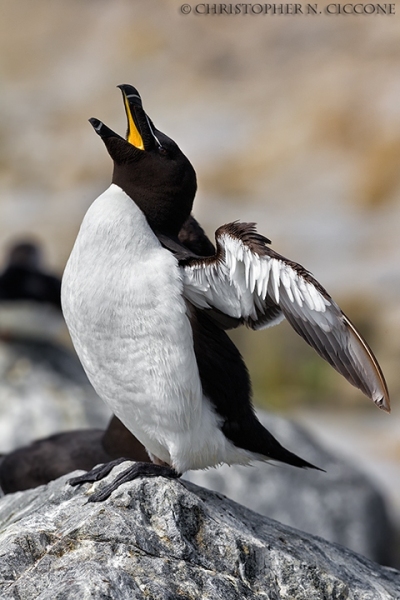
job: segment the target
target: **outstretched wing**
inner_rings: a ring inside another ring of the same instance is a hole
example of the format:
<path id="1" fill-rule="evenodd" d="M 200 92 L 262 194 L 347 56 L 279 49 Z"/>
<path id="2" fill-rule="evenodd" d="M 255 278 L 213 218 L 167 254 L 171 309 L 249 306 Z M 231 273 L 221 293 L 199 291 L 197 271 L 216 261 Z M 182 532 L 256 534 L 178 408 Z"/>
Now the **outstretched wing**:
<path id="1" fill-rule="evenodd" d="M 390 403 L 387 387 L 380 367 L 368 345 L 339 307 L 322 286 L 302 266 L 283 257 L 268 247 L 269 241 L 256 232 L 254 224 L 236 222 L 220 227 L 216 233 L 217 251 L 214 256 L 182 258 L 181 265 L 185 297 L 193 304 L 202 309 L 215 309 L 246 324 L 256 330 L 275 324 L 285 317 L 299 335 L 352 384 L 361 390 L 381 408 L 390 412 Z"/>

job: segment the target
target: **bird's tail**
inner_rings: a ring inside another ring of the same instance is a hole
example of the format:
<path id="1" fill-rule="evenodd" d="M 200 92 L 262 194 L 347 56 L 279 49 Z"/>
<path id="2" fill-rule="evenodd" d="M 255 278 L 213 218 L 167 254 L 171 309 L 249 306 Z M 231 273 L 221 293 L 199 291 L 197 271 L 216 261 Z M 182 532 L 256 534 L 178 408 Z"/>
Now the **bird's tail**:
<path id="1" fill-rule="evenodd" d="M 236 446 L 258 455 L 258 458 L 262 460 L 274 460 L 301 468 L 309 468 L 322 471 L 324 470 L 310 463 L 283 447 L 276 439 L 258 420 L 253 414 L 252 418 L 246 419 L 245 423 L 241 422 L 240 425 L 229 421 L 225 422 L 222 431 Z"/>

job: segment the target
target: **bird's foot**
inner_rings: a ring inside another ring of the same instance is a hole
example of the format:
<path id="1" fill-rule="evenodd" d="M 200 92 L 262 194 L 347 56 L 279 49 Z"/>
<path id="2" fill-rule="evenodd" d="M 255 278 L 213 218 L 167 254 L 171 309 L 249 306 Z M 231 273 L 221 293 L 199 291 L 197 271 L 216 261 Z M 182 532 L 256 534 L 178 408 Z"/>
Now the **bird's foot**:
<path id="1" fill-rule="evenodd" d="M 131 481 L 141 476 L 148 477 L 153 477 L 160 476 L 174 479 L 178 478 L 182 475 L 177 473 L 174 469 L 168 466 L 144 462 L 136 462 L 123 472 L 119 473 L 112 483 L 106 485 L 101 489 L 97 491 L 89 497 L 88 502 L 99 502 L 103 501 L 109 497 L 113 491 L 117 489 L 122 484 Z M 113 467 L 125 461 L 127 459 L 118 459 L 106 464 L 98 467 L 81 476 L 73 478 L 67 482 L 71 485 L 76 485 L 81 483 L 98 481 L 110 473 Z"/>
<path id="2" fill-rule="evenodd" d="M 78 485 L 83 483 L 99 481 L 108 475 L 114 467 L 130 459 L 124 458 L 119 458 L 104 464 L 95 467 L 89 471 L 84 474 L 80 476 L 75 477 L 68 480 L 68 484 L 72 486 Z"/>

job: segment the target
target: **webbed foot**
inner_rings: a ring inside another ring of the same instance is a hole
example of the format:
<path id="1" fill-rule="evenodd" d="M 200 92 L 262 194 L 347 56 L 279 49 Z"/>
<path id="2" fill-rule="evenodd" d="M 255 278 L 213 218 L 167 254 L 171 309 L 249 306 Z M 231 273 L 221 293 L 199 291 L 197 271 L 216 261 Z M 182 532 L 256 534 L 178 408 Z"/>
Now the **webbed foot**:
<path id="1" fill-rule="evenodd" d="M 168 466 L 144 462 L 136 462 L 122 472 L 118 474 L 113 481 L 94 493 L 89 497 L 88 502 L 101 502 L 108 498 L 114 490 L 118 489 L 120 485 L 126 482 L 131 481 L 139 477 L 154 477 L 159 476 L 176 479 L 182 475 L 174 470 L 174 469 Z M 118 459 L 106 464 L 98 467 L 81 476 L 73 478 L 69 481 L 70 485 L 75 485 L 87 482 L 99 481 L 111 472 L 113 467 L 125 461 L 127 459 Z"/>
<path id="2" fill-rule="evenodd" d="M 123 458 L 119 458 L 104 464 L 95 467 L 81 476 L 74 477 L 68 480 L 68 485 L 74 486 L 82 483 L 93 482 L 99 481 L 108 475 L 114 467 L 130 459 Z"/>

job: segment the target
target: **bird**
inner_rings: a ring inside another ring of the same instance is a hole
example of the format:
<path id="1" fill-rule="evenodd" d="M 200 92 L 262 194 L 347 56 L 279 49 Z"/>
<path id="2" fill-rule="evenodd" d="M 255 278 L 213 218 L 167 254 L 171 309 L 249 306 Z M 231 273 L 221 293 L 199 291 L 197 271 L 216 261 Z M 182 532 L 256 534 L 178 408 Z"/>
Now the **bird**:
<path id="1" fill-rule="evenodd" d="M 64 326 L 61 310 L 61 278 L 49 271 L 44 263 L 42 249 L 38 241 L 27 238 L 22 238 L 11 244 L 7 252 L 5 264 L 0 274 L 0 340 L 7 342 L 14 340 L 23 340 L 27 341 L 52 339 L 58 335 Z"/>
<path id="2" fill-rule="evenodd" d="M 41 248 L 37 242 L 29 240 L 21 240 L 14 243 L 10 248 L 8 253 L 6 265 L 3 271 L 0 275 L 0 301 L 31 301 L 39 303 L 46 303 L 55 307 L 59 310 L 61 309 L 60 291 L 61 289 L 61 280 L 56 276 L 46 271 L 43 265 Z"/>
<path id="3" fill-rule="evenodd" d="M 108 484 L 90 496 L 89 501 L 102 501 L 123 483 L 141 476 L 179 478 L 185 471 L 213 467 L 223 463 L 248 465 L 258 460 L 279 462 L 302 468 L 318 468 L 282 446 L 258 420 L 253 409 L 249 374 L 239 351 L 226 332 L 242 325 L 257 330 L 277 324 L 285 318 L 297 333 L 340 373 L 385 411 L 390 411 L 389 393 L 380 367 L 367 343 L 321 284 L 301 265 L 280 255 L 270 247 L 270 240 L 258 233 L 254 223 L 234 222 L 217 228 L 214 246 L 191 213 L 197 187 L 196 173 L 189 160 L 173 140 L 156 128 L 144 109 L 140 93 L 132 86 L 124 83 L 121 88 L 127 120 L 127 132 L 124 138 L 97 119 L 88 120 L 102 140 L 113 162 L 112 184 L 92 204 L 85 215 L 65 269 L 62 281 L 62 309 L 76 351 L 95 390 L 127 428 L 145 447 L 152 462 L 132 464 Z M 103 479 L 121 459 L 103 465 L 70 480 L 71 485 Z"/>
<path id="4" fill-rule="evenodd" d="M 85 429 L 68 431 L 54 434 L 43 439 L 36 440 L 29 444 L 16 449 L 9 453 L 0 457 L 0 487 L 4 494 L 14 493 L 44 485 L 77 469 L 88 470 L 101 463 L 106 463 L 121 457 L 136 461 L 150 461 L 144 448 L 114 415 L 110 421 L 106 430 L 98 429 Z"/>

